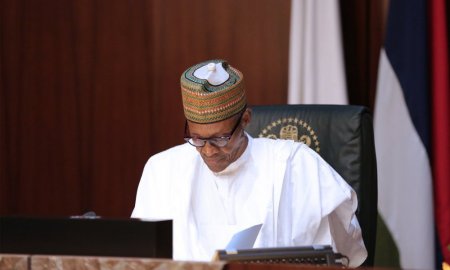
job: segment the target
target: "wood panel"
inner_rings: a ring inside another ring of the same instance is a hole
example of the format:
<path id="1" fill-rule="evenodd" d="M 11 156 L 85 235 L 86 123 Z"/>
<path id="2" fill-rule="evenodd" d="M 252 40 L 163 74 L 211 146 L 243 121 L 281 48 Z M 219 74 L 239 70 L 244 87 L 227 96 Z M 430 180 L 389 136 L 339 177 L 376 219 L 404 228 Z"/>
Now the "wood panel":
<path id="1" fill-rule="evenodd" d="M 226 0 L 214 1 L 200 0 L 186 1 L 164 0 L 145 1 L 97 0 L 58 1 L 54 0 L 2 0 L 0 4 L 0 148 L 0 215 L 76 215 L 92 209 L 102 216 L 129 216 L 133 206 L 136 189 L 144 164 L 149 156 L 168 147 L 182 142 L 183 119 L 179 89 L 179 76 L 189 65 L 211 58 L 224 58 L 244 72 L 250 104 L 286 103 L 290 0 Z"/>

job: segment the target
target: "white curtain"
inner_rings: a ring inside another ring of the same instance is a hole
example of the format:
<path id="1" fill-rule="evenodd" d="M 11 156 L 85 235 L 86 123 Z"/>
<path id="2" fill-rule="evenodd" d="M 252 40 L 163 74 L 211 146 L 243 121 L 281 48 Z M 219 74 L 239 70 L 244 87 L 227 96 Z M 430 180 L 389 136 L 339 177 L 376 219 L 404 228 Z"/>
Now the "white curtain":
<path id="1" fill-rule="evenodd" d="M 345 75 L 345 70 L 341 32 L 339 5 L 338 0 L 292 0 L 291 5 L 291 22 L 289 64 L 288 104 L 347 104 L 347 93 Z"/>

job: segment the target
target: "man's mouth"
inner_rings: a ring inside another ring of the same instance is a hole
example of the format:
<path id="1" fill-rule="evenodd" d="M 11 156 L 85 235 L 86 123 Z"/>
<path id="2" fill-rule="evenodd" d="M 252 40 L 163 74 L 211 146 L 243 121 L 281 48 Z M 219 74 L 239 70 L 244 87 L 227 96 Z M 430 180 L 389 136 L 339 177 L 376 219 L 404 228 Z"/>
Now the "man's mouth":
<path id="1" fill-rule="evenodd" d="M 223 162 L 224 161 L 224 157 L 222 156 L 214 156 L 212 157 L 203 157 L 204 162 L 210 165 L 217 165 Z"/>
<path id="2" fill-rule="evenodd" d="M 212 158 L 204 157 L 203 160 L 207 163 L 218 163 L 221 159 L 222 158 L 216 157 Z"/>

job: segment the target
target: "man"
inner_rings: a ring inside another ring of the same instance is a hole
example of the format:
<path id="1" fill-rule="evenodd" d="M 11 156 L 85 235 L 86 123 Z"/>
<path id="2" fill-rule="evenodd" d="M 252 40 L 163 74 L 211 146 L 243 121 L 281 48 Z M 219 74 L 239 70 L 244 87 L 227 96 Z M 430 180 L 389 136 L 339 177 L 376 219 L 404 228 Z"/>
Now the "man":
<path id="1" fill-rule="evenodd" d="M 253 139 L 243 130 L 251 120 L 251 110 L 246 107 L 245 87 L 242 73 L 222 60 L 212 60 L 195 65 L 184 72 L 181 78 L 181 90 L 186 121 L 185 132 L 186 143 L 172 148 L 151 157 L 145 167 L 138 189 L 135 208 L 131 217 L 151 219 L 173 219 L 174 259 L 187 260 L 210 260 L 217 249 L 224 249 L 234 234 L 254 225 L 263 224 L 253 247 L 301 246 L 317 244 L 332 245 L 335 250 L 350 258 L 350 266 L 358 266 L 366 259 L 367 253 L 362 239 L 361 230 L 354 213 L 357 207 L 356 193 L 319 155 L 304 144 L 286 140 Z"/>

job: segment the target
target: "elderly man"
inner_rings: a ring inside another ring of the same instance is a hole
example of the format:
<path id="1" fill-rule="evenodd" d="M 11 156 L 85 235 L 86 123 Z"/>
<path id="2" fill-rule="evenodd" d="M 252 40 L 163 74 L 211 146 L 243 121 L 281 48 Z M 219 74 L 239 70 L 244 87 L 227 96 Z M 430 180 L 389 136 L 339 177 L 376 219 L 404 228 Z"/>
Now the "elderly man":
<path id="1" fill-rule="evenodd" d="M 135 208 L 131 217 L 150 219 L 173 219 L 174 259 L 187 260 L 210 260 L 217 249 L 224 249 L 234 234 L 257 224 L 262 225 L 253 247 L 281 247 L 319 244 L 332 245 L 335 250 L 350 258 L 350 266 L 358 266 L 365 260 L 367 253 L 362 239 L 361 230 L 354 213 L 357 207 L 357 199 L 354 191 L 318 154 L 301 143 L 285 140 L 253 139 L 243 130 L 251 120 L 251 110 L 247 108 L 243 74 L 223 60 L 210 60 L 190 67 L 181 75 L 181 92 L 186 120 L 185 131 L 185 143 L 152 156 L 146 164 L 138 189 Z"/>

